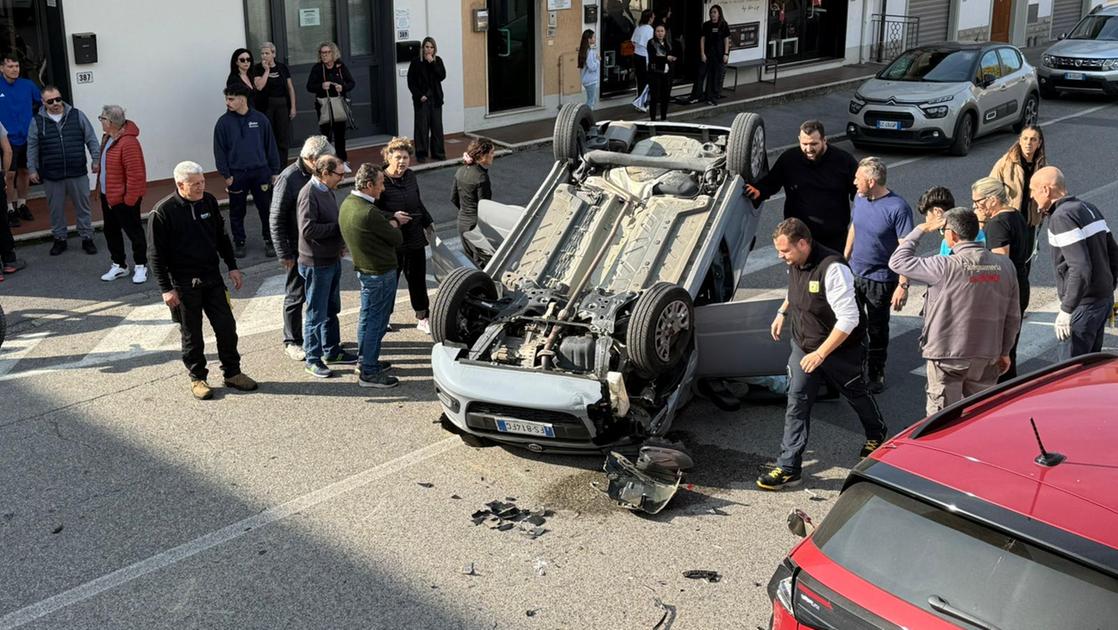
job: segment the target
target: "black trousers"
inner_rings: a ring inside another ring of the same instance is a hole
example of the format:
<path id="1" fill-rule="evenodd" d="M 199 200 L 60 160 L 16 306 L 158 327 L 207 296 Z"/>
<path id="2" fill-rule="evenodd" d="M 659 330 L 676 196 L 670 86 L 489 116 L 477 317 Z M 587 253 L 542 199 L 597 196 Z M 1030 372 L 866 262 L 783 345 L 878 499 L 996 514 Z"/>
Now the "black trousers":
<path id="1" fill-rule="evenodd" d="M 425 252 L 423 248 L 397 249 L 398 269 L 407 281 L 411 306 L 415 312 L 417 319 L 424 319 L 428 318 L 429 300 L 426 284 L 426 263 Z"/>
<path id="2" fill-rule="evenodd" d="M 285 284 L 285 293 L 283 305 L 284 339 L 284 344 L 302 346 L 304 342 L 302 317 L 305 300 L 305 282 L 298 270 L 298 265 L 294 264 L 287 272 Z"/>
<path id="3" fill-rule="evenodd" d="M 648 82 L 647 58 L 635 54 L 631 57 L 636 80 L 637 96 L 640 96 Z"/>
<path id="4" fill-rule="evenodd" d="M 1019 300 L 1020 312 L 1023 317 L 1026 310 L 1030 299 L 1031 287 L 1029 281 L 1029 273 L 1031 269 L 1031 262 L 1027 262 L 1017 276 L 1019 284 Z M 1020 330 L 1010 351 L 1010 366 L 1008 370 L 997 379 L 999 383 L 1004 382 L 1016 377 L 1018 373 L 1017 368 L 1017 348 L 1020 337 Z"/>
<path id="5" fill-rule="evenodd" d="M 290 145 L 291 130 L 290 117 L 290 106 L 287 101 L 286 97 L 269 97 L 264 105 L 263 113 L 268 117 L 277 147 L 281 164 L 286 166 Z"/>
<path id="6" fill-rule="evenodd" d="M 237 349 L 238 340 L 235 320 L 232 312 L 227 290 L 223 282 L 217 280 L 202 283 L 194 287 L 176 287 L 180 296 L 181 304 L 171 311 L 173 321 L 179 324 L 182 342 L 182 358 L 192 380 L 205 380 L 208 374 L 204 346 L 204 335 L 202 321 L 204 313 L 215 333 L 220 363 L 224 377 L 229 378 L 240 373 L 240 356 Z"/>
<path id="7" fill-rule="evenodd" d="M 320 133 L 328 138 L 334 147 L 336 156 L 347 163 L 348 155 L 345 147 L 347 126 L 345 121 L 342 122 L 336 122 L 332 125 L 328 124 L 319 126 Z"/>
<path id="8" fill-rule="evenodd" d="M 126 268 L 126 255 L 124 246 L 123 235 L 127 235 L 131 244 L 134 264 L 147 266 L 147 246 L 146 235 L 140 213 L 140 206 L 142 199 L 132 206 L 123 203 L 112 206 L 108 204 L 106 195 L 100 194 L 104 224 L 104 234 L 112 262 Z"/>
<path id="9" fill-rule="evenodd" d="M 14 248 L 15 244 L 6 208 L 7 201 L 4 186 L 0 186 L 0 261 L 7 263 L 17 260 Z"/>
<path id="10" fill-rule="evenodd" d="M 710 100 L 721 98 L 724 68 L 721 55 L 715 57 L 708 54 L 706 63 L 701 61 L 692 91 L 692 98 L 704 98 Z"/>
<path id="11" fill-rule="evenodd" d="M 649 104 L 649 112 L 650 120 L 654 121 L 657 120 L 657 110 L 659 110 L 659 120 L 667 120 L 667 112 L 670 99 L 672 84 L 672 75 L 667 73 L 651 72 L 649 74 L 650 97 Z"/>
<path id="12" fill-rule="evenodd" d="M 415 121 L 415 132 L 416 155 L 418 159 L 424 159 L 429 156 L 437 160 L 446 160 L 446 153 L 444 143 L 444 135 L 442 117 L 442 106 L 433 105 L 429 100 L 414 107 Z"/>
<path id="13" fill-rule="evenodd" d="M 882 282 L 856 276 L 854 278 L 856 301 L 866 324 L 866 332 L 863 343 L 865 348 L 865 367 L 867 376 L 884 375 L 887 356 L 887 348 L 889 340 L 889 322 L 892 296 L 898 285 L 897 281 Z"/>

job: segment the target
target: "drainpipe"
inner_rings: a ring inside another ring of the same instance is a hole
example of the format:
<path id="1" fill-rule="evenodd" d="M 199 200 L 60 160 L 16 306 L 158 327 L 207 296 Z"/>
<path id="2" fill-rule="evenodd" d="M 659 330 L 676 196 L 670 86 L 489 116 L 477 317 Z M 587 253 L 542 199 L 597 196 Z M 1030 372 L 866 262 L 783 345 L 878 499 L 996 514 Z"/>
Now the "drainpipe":
<path id="1" fill-rule="evenodd" d="M 887 11 L 887 6 L 888 0 L 881 0 L 881 19 L 879 25 L 877 41 L 877 50 L 876 61 L 880 63 L 883 59 L 883 47 L 885 36 L 885 23 Z"/>

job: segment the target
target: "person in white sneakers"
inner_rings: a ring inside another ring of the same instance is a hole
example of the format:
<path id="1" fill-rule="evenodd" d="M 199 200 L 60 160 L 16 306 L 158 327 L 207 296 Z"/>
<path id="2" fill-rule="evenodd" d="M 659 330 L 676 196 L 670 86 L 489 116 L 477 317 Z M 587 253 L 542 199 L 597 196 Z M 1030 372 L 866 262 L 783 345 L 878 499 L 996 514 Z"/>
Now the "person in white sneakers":
<path id="1" fill-rule="evenodd" d="M 105 105 L 99 118 L 103 133 L 101 144 L 97 191 L 101 204 L 104 221 L 104 232 L 112 263 L 109 271 L 100 277 L 105 282 L 128 276 L 128 271 L 122 231 L 131 242 L 134 264 L 132 283 L 141 284 L 147 281 L 147 239 L 140 213 L 142 198 L 146 191 L 146 169 L 143 152 L 138 140 L 139 130 L 134 122 L 126 119 L 125 111 L 120 105 Z"/>

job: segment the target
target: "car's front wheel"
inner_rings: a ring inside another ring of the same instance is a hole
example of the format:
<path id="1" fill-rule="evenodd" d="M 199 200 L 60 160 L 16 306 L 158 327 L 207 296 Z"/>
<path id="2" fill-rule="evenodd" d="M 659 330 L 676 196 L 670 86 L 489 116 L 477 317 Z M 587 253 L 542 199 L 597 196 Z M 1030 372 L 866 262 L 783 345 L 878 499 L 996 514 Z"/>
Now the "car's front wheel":
<path id="1" fill-rule="evenodd" d="M 738 174 L 748 183 L 754 183 L 766 174 L 768 167 L 764 120 L 756 113 L 744 112 L 736 115 L 732 123 L 727 149 L 727 167 L 731 173 Z"/>
<path id="2" fill-rule="evenodd" d="M 1014 125 L 1013 129 L 1015 133 L 1020 133 L 1025 127 L 1034 126 L 1038 123 L 1039 100 L 1036 94 L 1030 93 L 1026 99 L 1022 108 L 1022 113 L 1019 121 Z"/>
<path id="3" fill-rule="evenodd" d="M 678 364 L 690 351 L 694 334 L 694 309 L 691 296 L 685 289 L 672 283 L 660 282 L 643 292 L 636 302 L 627 329 L 627 355 L 640 372 L 650 376 L 657 376 Z"/>
<path id="4" fill-rule="evenodd" d="M 431 306 L 430 323 L 432 337 L 437 343 L 453 342 L 471 344 L 478 338 L 488 322 L 486 303 L 497 300 L 497 291 L 492 279 L 482 271 L 475 268 L 461 267 L 450 272 L 440 286 Z"/>
<path id="5" fill-rule="evenodd" d="M 966 112 L 960 119 L 956 126 L 954 140 L 949 149 L 950 154 L 956 156 L 966 156 L 969 152 L 974 137 L 975 129 L 975 115 L 971 112 Z"/>
<path id="6" fill-rule="evenodd" d="M 592 110 L 584 104 L 578 103 L 568 103 L 562 107 L 556 119 L 553 134 L 553 156 L 556 161 L 574 161 L 580 159 L 585 151 L 587 139 L 594 122 Z"/>

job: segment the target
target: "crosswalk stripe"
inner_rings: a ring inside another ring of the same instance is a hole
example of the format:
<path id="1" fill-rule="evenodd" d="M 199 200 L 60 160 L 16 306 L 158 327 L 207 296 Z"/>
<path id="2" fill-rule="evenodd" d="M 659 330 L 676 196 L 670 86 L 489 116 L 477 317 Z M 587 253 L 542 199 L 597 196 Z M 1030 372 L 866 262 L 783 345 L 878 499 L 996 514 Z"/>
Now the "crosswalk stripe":
<path id="1" fill-rule="evenodd" d="M 20 360 L 29 355 L 49 333 L 44 331 L 21 335 L 7 340 L 0 352 L 0 377 L 10 372 Z"/>
<path id="2" fill-rule="evenodd" d="M 122 321 L 109 331 L 94 348 L 77 363 L 78 368 L 124 360 L 140 355 L 156 351 L 177 327 L 169 318 L 169 310 L 163 303 L 139 306 L 128 313 Z"/>
<path id="3" fill-rule="evenodd" d="M 238 336 L 246 336 L 275 329 L 276 315 L 282 313 L 286 281 L 286 274 L 272 275 L 264 280 L 241 313 L 236 317 Z"/>

